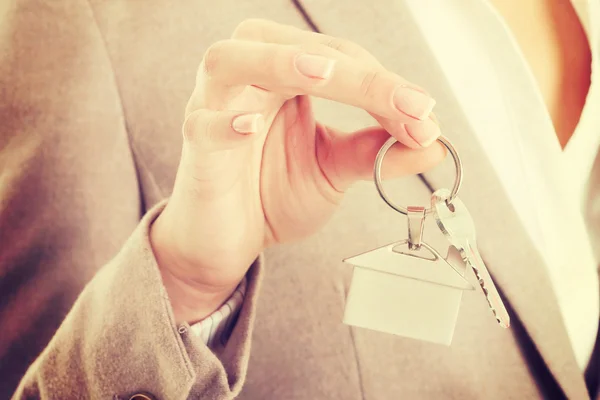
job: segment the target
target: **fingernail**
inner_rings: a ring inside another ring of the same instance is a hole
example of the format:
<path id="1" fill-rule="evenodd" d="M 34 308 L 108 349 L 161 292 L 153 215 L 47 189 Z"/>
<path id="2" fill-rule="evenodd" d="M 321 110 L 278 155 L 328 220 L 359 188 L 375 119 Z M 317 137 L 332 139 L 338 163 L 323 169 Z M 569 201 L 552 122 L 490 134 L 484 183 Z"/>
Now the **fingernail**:
<path id="1" fill-rule="evenodd" d="M 243 134 L 247 134 L 258 133 L 263 129 L 264 125 L 264 117 L 260 114 L 246 114 L 235 117 L 232 122 L 232 128 L 237 132 Z"/>
<path id="2" fill-rule="evenodd" d="M 429 96 L 420 90 L 406 86 L 398 86 L 394 93 L 393 98 L 394 104 L 398 110 L 412 118 L 420 120 L 425 120 L 431 112 L 436 102 Z"/>
<path id="3" fill-rule="evenodd" d="M 325 57 L 307 54 L 302 54 L 296 57 L 295 62 L 296 67 L 300 73 L 310 78 L 325 79 L 329 78 L 333 70 L 335 60 L 330 59 Z"/>
<path id="4" fill-rule="evenodd" d="M 437 140 L 437 138 L 441 135 L 441 131 L 439 125 L 435 123 L 432 119 L 428 118 L 422 122 L 417 122 L 405 125 L 407 133 L 418 143 L 423 147 L 427 147 Z"/>

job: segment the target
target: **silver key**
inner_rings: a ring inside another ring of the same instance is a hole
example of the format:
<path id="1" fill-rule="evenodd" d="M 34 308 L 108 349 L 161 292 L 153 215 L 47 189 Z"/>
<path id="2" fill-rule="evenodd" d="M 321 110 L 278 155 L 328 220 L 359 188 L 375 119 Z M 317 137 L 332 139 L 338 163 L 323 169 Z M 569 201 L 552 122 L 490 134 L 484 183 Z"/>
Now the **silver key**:
<path id="1" fill-rule="evenodd" d="M 446 200 L 450 197 L 450 191 L 446 189 L 440 189 L 433 194 L 432 199 L 432 209 L 438 226 L 452 245 L 458 249 L 465 263 L 472 268 L 484 293 L 490 308 L 501 327 L 508 328 L 510 325 L 510 318 L 508 313 L 490 275 L 477 249 L 476 240 L 476 233 L 473 221 L 465 205 L 456 197 L 451 204 L 447 204 Z"/>

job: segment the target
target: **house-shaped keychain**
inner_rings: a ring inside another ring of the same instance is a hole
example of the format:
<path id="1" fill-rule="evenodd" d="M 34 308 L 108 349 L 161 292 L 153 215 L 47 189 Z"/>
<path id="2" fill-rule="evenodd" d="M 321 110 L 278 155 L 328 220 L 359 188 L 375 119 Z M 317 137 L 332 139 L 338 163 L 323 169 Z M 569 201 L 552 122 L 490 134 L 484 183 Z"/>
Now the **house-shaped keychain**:
<path id="1" fill-rule="evenodd" d="M 344 323 L 355 326 L 442 344 L 450 345 L 453 336 L 463 291 L 475 289 L 464 277 L 466 267 L 455 247 L 450 247 L 448 255 L 445 259 L 430 246 L 422 242 L 420 249 L 410 250 L 407 240 L 390 244 L 344 260 L 355 267 L 347 299 L 344 316 Z"/>

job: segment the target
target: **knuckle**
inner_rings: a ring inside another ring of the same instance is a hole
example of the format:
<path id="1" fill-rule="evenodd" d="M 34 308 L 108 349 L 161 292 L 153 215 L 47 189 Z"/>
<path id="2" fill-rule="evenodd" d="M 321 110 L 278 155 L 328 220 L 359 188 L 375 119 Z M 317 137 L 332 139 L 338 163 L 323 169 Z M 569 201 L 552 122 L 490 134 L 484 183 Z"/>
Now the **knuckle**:
<path id="1" fill-rule="evenodd" d="M 308 42 L 310 43 L 303 43 L 297 44 L 293 46 L 296 51 L 296 55 L 306 53 L 323 54 L 327 54 L 330 49 L 322 44 L 318 43 Z"/>
<path id="2" fill-rule="evenodd" d="M 323 43 L 328 47 L 352 57 L 355 57 L 369 62 L 375 65 L 381 65 L 376 58 L 361 46 L 351 41 L 345 39 L 334 37 L 330 37 Z"/>
<path id="3" fill-rule="evenodd" d="M 241 22 L 235 29 L 232 35 L 232 38 L 253 38 L 261 35 L 263 28 L 268 21 L 258 18 L 248 18 Z"/>
<path id="4" fill-rule="evenodd" d="M 281 83 L 286 81 L 289 77 L 289 67 L 292 63 L 286 61 L 294 57 L 287 54 L 273 52 L 271 53 L 265 54 L 264 58 L 261 61 L 267 76 L 270 76 L 273 82 L 277 82 Z"/>
<path id="5" fill-rule="evenodd" d="M 348 41 L 346 40 L 335 37 L 330 37 L 332 38 L 328 38 L 325 44 L 328 47 L 337 51 L 344 53 L 350 49 L 352 47 Z"/>
<path id="6" fill-rule="evenodd" d="M 184 143 L 192 146 L 197 149 L 202 149 L 207 150 L 216 148 L 221 140 L 222 120 L 228 117 L 223 111 L 213 111 L 205 109 L 201 109 L 193 112 L 187 116 L 184 122 L 182 132 L 183 130 Z"/>
<path id="7" fill-rule="evenodd" d="M 206 51 L 203 58 L 202 64 L 204 73 L 208 76 L 214 75 L 215 71 L 218 70 L 220 64 L 222 60 L 223 52 L 224 48 L 226 45 L 227 41 L 218 41 L 211 45 Z"/>
<path id="8" fill-rule="evenodd" d="M 217 142 L 220 134 L 219 129 L 219 122 L 223 117 L 223 112 L 206 112 L 205 114 L 204 122 L 199 130 L 200 134 L 200 138 L 204 140 L 209 143 L 213 143 Z"/>
<path id="9" fill-rule="evenodd" d="M 363 76 L 360 85 L 360 94 L 364 96 L 364 97 L 368 97 L 372 96 L 373 90 L 376 83 L 380 78 L 381 72 L 377 71 L 367 71 Z"/>
<path id="10" fill-rule="evenodd" d="M 256 55 L 255 68 L 259 69 L 262 79 L 267 79 L 272 84 L 278 85 L 286 81 L 289 77 L 290 72 L 293 65 L 293 60 L 296 55 L 301 53 L 287 49 L 280 48 L 275 46 L 266 51 L 257 53 Z"/>
<path id="11" fill-rule="evenodd" d="M 185 142 L 192 143 L 195 141 L 197 130 L 199 115 L 197 111 L 191 113 L 185 118 L 182 129 L 183 138 Z"/>
<path id="12" fill-rule="evenodd" d="M 194 144 L 196 145 L 202 142 L 209 140 L 209 136 L 211 131 L 211 128 L 214 124 L 214 118 L 211 118 L 210 113 L 205 110 L 196 110 L 188 115 L 185 120 L 182 128 L 184 141 L 190 144 Z"/>

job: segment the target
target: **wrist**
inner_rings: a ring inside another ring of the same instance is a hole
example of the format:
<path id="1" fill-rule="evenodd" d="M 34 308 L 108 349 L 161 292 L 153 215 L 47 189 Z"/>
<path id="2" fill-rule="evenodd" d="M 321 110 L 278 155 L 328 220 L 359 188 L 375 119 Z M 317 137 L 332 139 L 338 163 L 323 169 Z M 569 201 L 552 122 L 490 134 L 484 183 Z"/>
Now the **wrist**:
<path id="1" fill-rule="evenodd" d="M 150 227 L 150 241 L 159 269 L 163 283 L 168 295 L 175 318 L 177 324 L 184 322 L 192 324 L 205 318 L 217 310 L 232 294 L 243 277 L 243 274 L 238 280 L 234 279 L 216 280 L 202 277 L 212 275 L 216 270 L 207 268 L 203 265 L 194 265 L 187 258 L 179 256 L 179 252 L 173 242 L 174 233 L 169 228 L 170 224 L 165 221 L 161 214 Z"/>
<path id="2" fill-rule="evenodd" d="M 235 290 L 238 284 L 235 284 L 229 287 L 217 288 L 211 287 L 187 278 L 183 278 L 176 275 L 168 268 L 162 268 L 159 263 L 159 268 L 164 286 L 168 294 L 173 313 L 177 324 L 185 322 L 193 324 L 206 318 L 220 308 L 222 304 L 226 302 Z"/>

